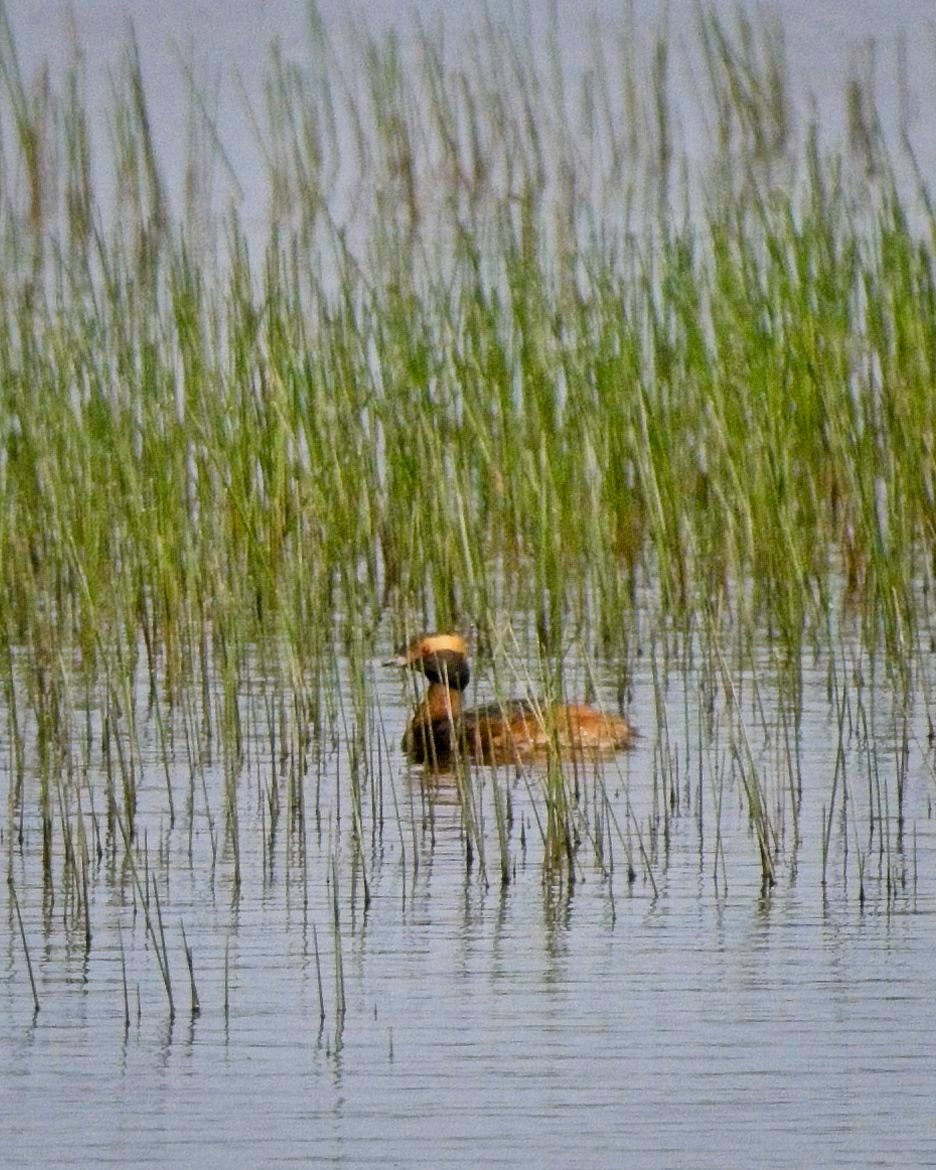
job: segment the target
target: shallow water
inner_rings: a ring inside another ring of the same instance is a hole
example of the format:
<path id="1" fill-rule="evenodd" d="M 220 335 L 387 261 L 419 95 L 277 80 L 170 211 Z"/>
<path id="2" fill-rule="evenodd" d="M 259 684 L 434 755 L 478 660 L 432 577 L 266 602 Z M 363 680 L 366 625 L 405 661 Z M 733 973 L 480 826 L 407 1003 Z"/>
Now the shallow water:
<path id="1" fill-rule="evenodd" d="M 603 875 L 587 842 L 579 849 L 578 881 L 546 880 L 536 828 L 537 774 L 502 779 L 512 792 L 511 884 L 500 886 L 488 771 L 478 774 L 488 875 L 467 867 L 459 805 L 451 788 L 433 788 L 392 749 L 382 775 L 386 816 L 382 832 L 370 815 L 370 784 L 362 804 L 369 903 L 365 910 L 361 866 L 353 861 L 348 775 L 341 752 L 307 778 L 306 862 L 285 822 L 271 841 L 261 793 L 273 767 L 262 735 L 249 745 L 239 791 L 241 891 L 233 897 L 231 848 L 221 848 L 212 877 L 210 838 L 197 795 L 191 847 L 181 776 L 176 776 L 177 825 L 167 828 L 164 775 L 148 767 L 141 790 L 136 866 L 157 875 L 176 1008 L 173 1020 L 122 847 L 90 869 L 92 941 L 86 952 L 83 925 L 69 914 L 62 880 L 43 888 L 37 818 L 27 807 L 23 848 L 4 829 L 4 859 L 18 891 L 42 1009 L 34 1017 L 23 950 L 11 908 L 0 926 L 3 1165 L 384 1165 L 917 1166 L 936 1164 L 931 1118 L 936 1059 L 929 1037 L 936 995 L 931 939 L 936 899 L 936 840 L 931 819 L 932 753 L 923 749 L 924 710 L 913 712 L 902 856 L 894 827 L 885 835 L 890 867 L 867 849 L 865 903 L 859 901 L 855 850 L 864 847 L 861 751 L 850 743 L 846 773 L 853 781 L 847 831 L 834 827 L 826 895 L 821 884 L 821 806 L 829 799 L 836 751 L 821 668 L 806 676 L 802 750 L 805 774 L 798 852 L 787 827 L 775 889 L 762 893 L 757 851 L 737 781 L 725 780 L 721 826 L 725 871 L 714 881 L 714 775 L 709 741 L 690 711 L 701 682 L 691 674 L 671 681 L 666 693 L 671 749 L 702 777 L 682 786 L 678 810 L 651 845 L 662 738 L 655 726 L 650 663 L 634 679 L 633 714 L 645 731 L 638 749 L 597 773 L 626 835 L 627 800 L 652 859 L 656 896 L 642 864 L 630 883 L 619 839 L 612 876 Z M 397 677 L 374 671 L 379 713 L 392 746 L 406 721 L 408 694 Z M 895 707 L 883 690 L 874 703 L 879 756 L 885 768 Z M 337 872 L 345 1014 L 337 1012 L 332 883 Z M 205 792 L 218 830 L 223 767 L 205 769 Z M 192 1015 L 181 926 L 192 948 L 200 1014 Z M 121 943 L 127 968 L 130 1022 L 125 1028 Z M 904 874 L 894 893 L 886 891 L 886 872 Z M 762 703 L 772 706 L 766 670 Z M 57 846 L 52 875 L 64 872 Z M 311 807 L 317 785 L 321 820 Z"/>

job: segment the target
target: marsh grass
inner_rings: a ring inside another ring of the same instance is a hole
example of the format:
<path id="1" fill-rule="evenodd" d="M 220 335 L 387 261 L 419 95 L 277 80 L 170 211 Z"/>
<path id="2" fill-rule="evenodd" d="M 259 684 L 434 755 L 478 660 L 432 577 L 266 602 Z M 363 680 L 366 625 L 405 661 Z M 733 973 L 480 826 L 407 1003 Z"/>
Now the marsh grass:
<path id="1" fill-rule="evenodd" d="M 26 934 L 19 903 L 14 884 L 11 880 L 8 884 L 8 888 L 12 905 L 15 912 L 26 964 L 33 1001 L 34 1014 L 39 1013 L 40 1005 Z"/>
<path id="2" fill-rule="evenodd" d="M 467 869 L 506 886 L 529 851 L 540 857 L 549 889 L 596 869 L 610 887 L 616 867 L 655 895 L 680 818 L 692 814 L 719 892 L 734 870 L 724 848 L 732 798 L 741 800 L 765 886 L 799 863 L 803 801 L 822 803 L 821 881 L 840 850 L 844 878 L 905 889 L 904 798 L 913 759 L 932 777 L 931 752 L 892 717 L 893 767 L 880 759 L 869 695 L 892 694 L 895 712 L 933 691 L 928 671 L 936 521 L 936 293 L 931 202 L 906 133 L 894 153 L 882 136 L 870 74 L 849 81 L 847 139 L 835 143 L 793 107 L 780 26 L 701 13 L 688 49 L 662 29 L 646 46 L 637 27 L 596 28 L 587 70 L 566 63 L 557 24 L 539 42 L 513 19 L 483 18 L 455 56 L 435 34 L 332 37 L 313 13 L 306 47 L 272 50 L 264 95 L 242 95 L 270 201 L 260 228 L 238 203 L 243 194 L 196 78 L 187 72 L 190 140 L 180 198 L 152 125 L 137 46 L 126 46 L 102 129 L 85 107 L 79 54 L 65 79 L 22 76 L 9 23 L 0 19 L 0 250 L 0 635 L 10 842 L 31 850 L 25 827 L 38 820 L 43 885 L 53 889 L 55 857 L 90 949 L 96 867 L 120 868 L 139 908 L 172 1012 L 171 955 L 145 833 L 187 831 L 189 867 L 199 858 L 236 907 L 255 824 L 269 874 L 283 835 L 308 906 L 309 864 L 328 858 L 337 1022 L 346 1012 L 342 942 L 360 892 L 365 915 L 389 838 L 414 879 L 437 834 L 432 786 L 404 780 L 369 666 L 391 634 L 469 624 L 498 699 L 513 692 L 626 703 L 645 661 L 652 714 L 638 749 L 652 768 L 652 804 L 633 799 L 628 764 L 590 775 L 555 757 L 540 771 L 455 775 Z M 826 662 L 837 758 L 825 792 L 810 791 L 802 757 L 803 662 Z M 669 74 L 681 53 L 691 55 L 708 150 L 703 160 L 689 150 Z M 846 648 L 856 647 L 861 671 L 845 669 Z"/>

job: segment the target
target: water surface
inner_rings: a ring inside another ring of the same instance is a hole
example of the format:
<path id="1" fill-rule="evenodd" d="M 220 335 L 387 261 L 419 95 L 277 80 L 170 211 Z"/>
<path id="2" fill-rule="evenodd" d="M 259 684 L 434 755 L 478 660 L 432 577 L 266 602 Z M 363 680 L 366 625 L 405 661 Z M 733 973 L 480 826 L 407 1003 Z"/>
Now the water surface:
<path id="1" fill-rule="evenodd" d="M 221 848 L 214 872 L 204 816 L 167 825 L 164 776 L 147 771 L 138 821 L 159 889 L 177 1010 L 172 1021 L 137 892 L 120 857 L 91 866 L 93 942 L 71 922 L 55 856 L 51 892 L 40 879 L 35 819 L 27 807 L 23 848 L 4 831 L 4 854 L 19 893 L 42 1007 L 34 1017 L 22 947 L 10 909 L 3 917 L 3 1165 L 366 1165 L 727 1166 L 926 1166 L 936 1162 L 930 1119 L 936 1060 L 929 1038 L 936 994 L 931 945 L 936 853 L 931 816 L 932 778 L 923 756 L 915 757 L 905 797 L 907 857 L 890 861 L 905 882 L 891 895 L 883 862 L 868 850 L 865 905 L 858 896 L 853 844 L 836 828 L 827 890 L 821 886 L 821 803 L 828 798 L 836 758 L 819 671 L 808 680 L 802 747 L 812 797 L 803 798 L 799 855 L 787 845 L 774 890 L 763 892 L 757 852 L 737 784 L 726 785 L 721 825 L 726 868 L 715 881 L 712 785 L 697 725 L 675 737 L 703 785 L 689 779 L 653 857 L 656 896 L 644 871 L 629 882 L 621 843 L 609 878 L 582 847 L 577 881 L 545 880 L 535 823 L 536 778 L 512 779 L 511 884 L 500 886 L 490 805 L 486 806 L 488 875 L 467 866 L 459 806 L 452 790 L 432 788 L 393 751 L 383 776 L 387 817 L 383 831 L 368 829 L 363 868 L 352 858 L 347 771 L 331 763 L 307 783 L 306 861 L 294 831 L 283 825 L 271 842 L 261 792 L 273 766 L 261 736 L 241 783 L 241 891 L 234 897 L 230 848 Z M 623 825 L 628 801 L 649 846 L 659 780 L 649 671 L 635 680 L 633 713 L 646 732 L 638 748 L 600 775 Z M 407 694 L 396 677 L 375 673 L 380 709 L 393 745 L 405 721 Z M 338 1014 L 332 894 L 337 873 L 345 1014 Z M 698 683 L 691 676 L 670 686 L 668 716 L 676 727 Z M 191 1014 L 181 925 L 193 951 L 200 1015 Z M 223 770 L 207 767 L 207 793 L 217 819 Z M 125 1028 L 120 942 L 128 971 L 130 1022 Z M 312 782 L 319 788 L 320 822 L 311 809 Z M 881 724 L 892 721 L 882 693 Z"/>

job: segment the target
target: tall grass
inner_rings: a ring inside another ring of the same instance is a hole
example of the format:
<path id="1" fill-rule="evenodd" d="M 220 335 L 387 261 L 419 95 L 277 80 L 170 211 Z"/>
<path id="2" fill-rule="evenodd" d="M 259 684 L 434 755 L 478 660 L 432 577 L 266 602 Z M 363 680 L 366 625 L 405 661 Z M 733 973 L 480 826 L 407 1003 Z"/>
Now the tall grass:
<path id="1" fill-rule="evenodd" d="M 406 864 L 419 867 L 419 841 L 403 832 L 407 801 L 392 774 L 367 662 L 390 632 L 470 623 L 484 652 L 508 625 L 536 652 L 552 691 L 593 662 L 626 696 L 637 659 L 651 644 L 659 728 L 648 729 L 657 811 L 643 824 L 605 782 L 551 768 L 528 781 L 547 865 L 574 878 L 584 842 L 607 875 L 616 849 L 651 883 L 698 764 L 698 789 L 715 800 L 715 885 L 727 879 L 720 834 L 726 783 L 738 779 L 767 886 L 775 879 L 804 786 L 799 754 L 802 655 L 824 652 L 839 683 L 841 640 L 852 637 L 906 695 L 928 627 L 936 514 L 936 296 L 931 205 L 911 155 L 888 153 L 867 77 L 849 83 L 847 140 L 830 142 L 792 107 L 780 29 L 700 13 L 693 48 L 708 143 L 703 160 L 687 148 L 669 74 L 680 49 L 662 29 L 645 53 L 638 28 L 597 29 L 587 70 L 564 62 L 559 28 L 549 28 L 544 52 L 516 22 L 486 17 L 455 52 L 431 32 L 333 40 L 313 15 L 307 46 L 271 51 L 265 93 L 244 100 L 269 199 L 262 228 L 238 208 L 238 185 L 196 77 L 189 77 L 191 139 L 181 199 L 157 145 L 137 46 L 127 45 L 104 129 L 85 108 L 80 62 L 65 79 L 21 74 L 10 26 L 0 22 L 0 560 L 0 661 L 10 747 L 10 840 L 27 804 L 39 807 L 46 874 L 59 838 L 90 946 L 89 850 L 124 848 L 171 1005 L 169 962 L 155 880 L 156 932 L 137 834 L 145 738 L 154 720 L 168 825 L 206 816 L 213 869 L 228 865 L 238 897 L 246 754 L 244 696 L 261 687 L 278 771 L 262 776 L 264 848 L 273 851 L 281 805 L 305 847 L 347 827 L 366 912 L 384 821 L 392 816 Z M 511 778 L 460 776 L 465 847 L 485 877 L 514 872 Z M 696 701 L 711 742 L 683 745 L 664 715 L 670 676 L 694 657 L 702 683 Z M 751 677 L 765 643 L 778 680 L 780 739 Z M 901 799 L 868 759 L 874 825 Z M 320 779 L 339 756 L 351 785 L 323 809 Z M 345 1011 L 336 868 L 333 915 L 338 1015 Z M 26 722 L 37 727 L 37 783 L 26 782 Z M 209 792 L 204 772 L 220 760 L 225 786 Z M 833 704 L 845 744 L 847 699 L 836 689 Z M 765 762 L 752 730 L 766 731 L 776 755 Z M 216 172 L 228 176 L 231 202 L 214 198 Z M 837 769 L 826 816 L 843 797 Z M 106 778 L 104 794 L 88 778 L 99 762 Z"/>
<path id="2" fill-rule="evenodd" d="M 666 54 L 655 57 L 645 109 L 618 108 L 610 71 L 636 62 L 602 51 L 606 90 L 575 99 L 509 26 L 477 38 L 473 68 L 451 64 L 429 35 L 405 47 L 395 37 L 357 45 L 365 88 L 346 85 L 335 50 L 319 37 L 309 64 L 272 57 L 266 120 L 257 127 L 274 192 L 268 240 L 248 239 L 233 208 L 218 225 L 223 261 L 193 244 L 189 218 L 173 214 L 152 135 L 136 49 L 129 49 L 113 113 L 111 169 L 120 201 L 107 222 L 91 183 L 93 138 L 76 79 L 34 92 L 12 65 L 12 42 L 0 61 L 17 133 L 5 135 L 6 169 L 22 179 L 4 194 L 0 225 L 8 247 L 0 337 L 4 376 L 4 619 L 11 642 L 78 646 L 86 663 L 145 651 L 172 679 L 194 675 L 205 628 L 229 665 L 259 638 L 282 634 L 305 672 L 338 630 L 370 629 L 388 604 L 399 623 L 529 612 L 552 649 L 568 625 L 620 652 L 637 575 L 653 573 L 666 608 L 692 610 L 717 591 L 746 621 L 766 617 L 789 639 L 822 617 L 843 576 L 872 636 L 913 642 L 914 594 L 933 526 L 931 362 L 935 342 L 929 220 L 902 200 L 882 146 L 872 189 L 811 132 L 795 143 L 783 123 L 783 57 L 769 36 L 701 18 L 715 128 L 711 170 L 730 165 L 739 178 L 706 191 L 703 173 L 681 207 L 648 200 L 673 131 L 661 129 Z M 356 162 L 361 187 L 356 204 L 329 203 L 322 171 L 326 152 L 341 179 Z M 626 153 L 637 157 L 614 189 Z"/>

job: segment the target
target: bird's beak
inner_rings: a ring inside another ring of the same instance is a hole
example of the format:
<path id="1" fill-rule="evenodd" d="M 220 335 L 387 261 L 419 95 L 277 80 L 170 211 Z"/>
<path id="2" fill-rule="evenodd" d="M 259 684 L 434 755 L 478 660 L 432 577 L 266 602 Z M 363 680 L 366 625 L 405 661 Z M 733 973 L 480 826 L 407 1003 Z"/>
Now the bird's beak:
<path id="1" fill-rule="evenodd" d="M 381 666 L 388 667 L 394 667 L 399 668 L 406 667 L 410 664 L 407 656 L 400 654 L 383 661 Z"/>

